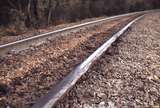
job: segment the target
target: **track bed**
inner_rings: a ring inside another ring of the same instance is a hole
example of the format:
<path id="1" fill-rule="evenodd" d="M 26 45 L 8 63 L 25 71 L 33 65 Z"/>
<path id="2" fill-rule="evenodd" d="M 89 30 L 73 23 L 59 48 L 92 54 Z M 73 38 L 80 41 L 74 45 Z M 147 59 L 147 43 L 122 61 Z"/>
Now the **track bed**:
<path id="1" fill-rule="evenodd" d="M 109 49 L 91 68 L 81 79 L 67 95 L 53 108 L 114 108 L 116 107 L 121 108 L 125 107 L 146 108 L 151 107 L 160 108 L 160 19 L 160 13 L 156 13 L 154 14 L 146 15 L 144 18 L 131 27 L 131 29 L 113 44 Z"/>
<path id="2" fill-rule="evenodd" d="M 58 37 L 52 40 L 48 40 L 48 42 L 42 45 L 36 47 L 32 47 L 29 49 L 21 52 L 17 54 L 11 54 L 5 57 L 0 58 L 0 77 L 1 85 L 0 83 L 1 89 L 1 106 L 4 107 L 8 105 L 12 107 L 21 108 L 27 108 L 32 106 L 36 101 L 50 90 L 50 88 L 60 81 L 64 77 L 70 72 L 80 63 L 98 48 L 104 42 L 114 33 L 118 31 L 123 27 L 137 16 L 133 16 L 131 17 L 125 17 L 117 19 L 118 20 L 109 21 L 105 23 L 88 28 L 87 26 L 85 30 L 81 30 L 75 33 L 72 33 Z"/>
<path id="3" fill-rule="evenodd" d="M 40 34 L 49 32 L 54 31 L 60 29 L 64 29 L 62 28 L 73 26 L 79 24 L 85 23 L 85 22 L 98 20 L 103 18 L 105 17 L 101 17 L 97 18 L 91 18 L 80 21 L 73 23 L 68 23 L 55 26 L 50 26 L 46 28 L 34 29 L 29 30 L 31 31 L 27 31 L 21 34 L 15 36 L 9 35 L 4 36 L 0 36 L 0 45 L 6 44 L 12 42 L 13 42 L 24 39 L 35 36 L 36 35 L 40 35 Z"/>

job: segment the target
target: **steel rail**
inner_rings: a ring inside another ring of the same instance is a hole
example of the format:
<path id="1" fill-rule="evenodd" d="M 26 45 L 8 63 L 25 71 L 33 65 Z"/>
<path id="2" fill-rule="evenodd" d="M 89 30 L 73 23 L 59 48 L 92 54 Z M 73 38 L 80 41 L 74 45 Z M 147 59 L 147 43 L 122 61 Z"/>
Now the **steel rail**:
<path id="1" fill-rule="evenodd" d="M 96 24 L 106 21 L 111 20 L 122 17 L 131 16 L 129 15 L 143 14 L 154 11 L 156 10 L 148 10 L 150 11 L 146 11 L 134 12 L 120 15 L 104 18 L 99 20 L 93 21 L 92 21 L 85 23 L 68 27 L 54 31 L 46 33 L 31 37 L 24 39 L 9 43 L 2 45 L 0 45 L 0 56 L 4 56 L 7 52 L 14 50 L 12 51 L 20 51 L 26 49 L 32 45 L 40 44 L 44 42 L 44 41 L 50 37 L 50 38 L 53 37 L 52 38 L 56 36 L 52 36 L 51 35 L 60 33 L 71 30 L 79 28 L 86 26 L 93 25 L 91 24 Z"/>
<path id="2" fill-rule="evenodd" d="M 61 99 L 61 97 L 65 95 L 76 83 L 81 77 L 81 76 L 85 74 L 92 64 L 112 45 L 112 43 L 116 41 L 116 39 L 120 37 L 131 25 L 143 17 L 145 15 L 142 15 L 138 17 L 133 20 L 129 23 L 123 28 L 118 32 L 115 34 L 101 46 L 93 53 L 83 62 L 78 66 L 77 67 L 77 68 L 68 75 L 58 84 L 52 88 L 50 92 L 37 102 L 32 108 L 51 108 L 55 105 L 57 101 Z"/>

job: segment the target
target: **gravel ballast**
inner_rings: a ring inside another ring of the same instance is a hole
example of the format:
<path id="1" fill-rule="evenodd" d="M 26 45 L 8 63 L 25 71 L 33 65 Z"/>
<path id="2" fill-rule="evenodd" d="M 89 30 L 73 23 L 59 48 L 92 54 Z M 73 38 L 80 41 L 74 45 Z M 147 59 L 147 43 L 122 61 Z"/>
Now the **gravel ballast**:
<path id="1" fill-rule="evenodd" d="M 149 14 L 135 24 L 119 39 L 109 49 L 91 68 L 81 79 L 75 86 L 54 108 L 149 108 L 147 107 L 160 108 L 160 13 L 152 13 L 154 14 Z"/>
<path id="2" fill-rule="evenodd" d="M 0 58 L 0 86 L 0 106 L 4 108 L 8 106 L 18 108 L 28 108 L 32 106 L 39 98 L 43 96 L 57 83 L 65 76 L 70 72 L 80 63 L 99 47 L 106 39 L 121 28 L 135 17 L 136 16 L 130 17 L 123 18 L 116 20 L 107 22 L 103 24 L 96 25 L 90 28 L 86 27 L 85 30 L 80 30 L 75 33 L 71 33 L 66 35 L 60 36 L 52 40 L 48 40 L 45 44 L 35 47 L 31 47 L 30 49 L 17 53 L 12 53 L 5 57 Z"/>
<path id="3" fill-rule="evenodd" d="M 100 17 L 98 18 L 90 18 L 82 20 L 77 22 L 69 23 L 70 22 L 63 24 L 62 24 L 55 26 L 52 25 L 44 28 L 34 29 L 33 28 L 30 30 L 28 30 L 22 34 L 16 35 L 17 36 L 8 35 L 4 36 L 0 36 L 0 45 L 1 45 L 13 42 L 24 39 L 38 35 L 45 33 L 50 32 L 61 29 L 68 27 L 69 27 L 80 24 L 85 23 L 91 21 L 99 20 L 104 18 L 106 17 Z"/>

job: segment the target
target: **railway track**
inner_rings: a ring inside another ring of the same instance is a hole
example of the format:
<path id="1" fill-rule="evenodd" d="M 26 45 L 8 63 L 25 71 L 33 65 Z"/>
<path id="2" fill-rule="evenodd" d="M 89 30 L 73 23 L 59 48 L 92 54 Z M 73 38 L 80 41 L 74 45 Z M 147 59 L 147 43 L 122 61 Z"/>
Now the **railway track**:
<path id="1" fill-rule="evenodd" d="M 39 45 L 43 43 L 48 39 L 52 39 L 56 37 L 65 33 L 76 32 L 76 31 L 85 27 L 91 27 L 91 26 L 103 23 L 107 21 L 110 21 L 118 18 L 134 15 L 139 14 L 143 14 L 154 11 L 152 10 L 149 11 L 135 12 L 127 14 L 119 15 L 111 17 L 105 18 L 98 20 L 85 23 L 68 27 L 54 31 L 42 34 L 35 36 L 30 37 L 25 39 L 18 40 L 14 42 L 7 43 L 2 45 L 0 45 L 0 54 L 1 56 L 5 56 L 5 54 L 11 51 L 18 52 L 22 50 L 24 50 L 30 47 L 30 46 Z"/>
<path id="2" fill-rule="evenodd" d="M 125 33 L 114 43 L 112 45 L 91 67 L 86 74 L 81 77 L 75 85 L 54 107 L 55 108 L 113 108 L 133 107 L 138 108 L 156 107 L 158 108 L 160 107 L 160 99 L 159 101 L 160 93 L 160 51 L 160 40 L 159 36 L 160 32 L 160 21 L 158 18 L 160 17 L 160 13 L 154 13 L 145 16 L 142 20 L 137 22 Z"/>
<path id="3" fill-rule="evenodd" d="M 132 21 L 128 24 L 122 29 L 119 32 L 115 34 L 100 47 L 91 55 L 83 62 L 72 72 L 68 75 L 56 86 L 41 100 L 36 104 L 31 108 L 52 108 L 59 99 L 68 91 L 72 88 L 75 84 L 82 76 L 83 75 L 84 75 L 92 64 L 106 51 L 117 38 L 121 35 L 135 22 L 143 17 L 144 16 L 141 16 L 137 18 Z"/>
<path id="4" fill-rule="evenodd" d="M 62 36 L 48 43 L 23 52 L 23 51 L 19 54 L 14 54 L 11 56 L 5 58 L 5 57 L 1 59 L 1 81 L 6 85 L 5 92 L 2 99 L 5 101 L 3 105 L 5 106 L 24 107 L 29 107 L 35 104 L 32 108 L 49 108 L 53 106 L 60 98 L 62 96 L 70 89 L 83 74 L 87 71 L 90 66 L 111 44 L 113 42 L 125 31 L 127 30 L 129 26 L 133 24 L 134 22 L 142 17 L 137 17 L 142 15 L 138 13 L 138 15 L 128 16 L 128 14 L 125 18 L 122 14 L 122 18 L 116 19 L 103 23 L 99 25 L 95 25 L 91 31 L 88 27 L 85 32 L 79 32 L 70 37 Z M 54 86 L 53 90 L 45 97 L 36 104 L 35 103 L 39 98 L 44 96 L 52 87 Z M 69 73 L 79 64 L 80 64 L 73 73 Z M 50 49 L 51 45 L 52 46 L 58 49 L 51 48 Z M 59 54 L 54 54 L 55 52 L 59 52 Z M 60 79 L 63 81 L 59 83 Z M 81 65 L 80 63 L 83 61 L 84 61 Z M 123 29 L 119 31 L 122 27 Z M 47 50 L 49 52 L 44 52 Z M 90 57 L 86 60 L 84 59 Z M 90 33 L 87 32 L 90 31 Z M 18 102 L 21 101 L 21 103 Z M 38 52 L 40 53 L 35 53 Z"/>

